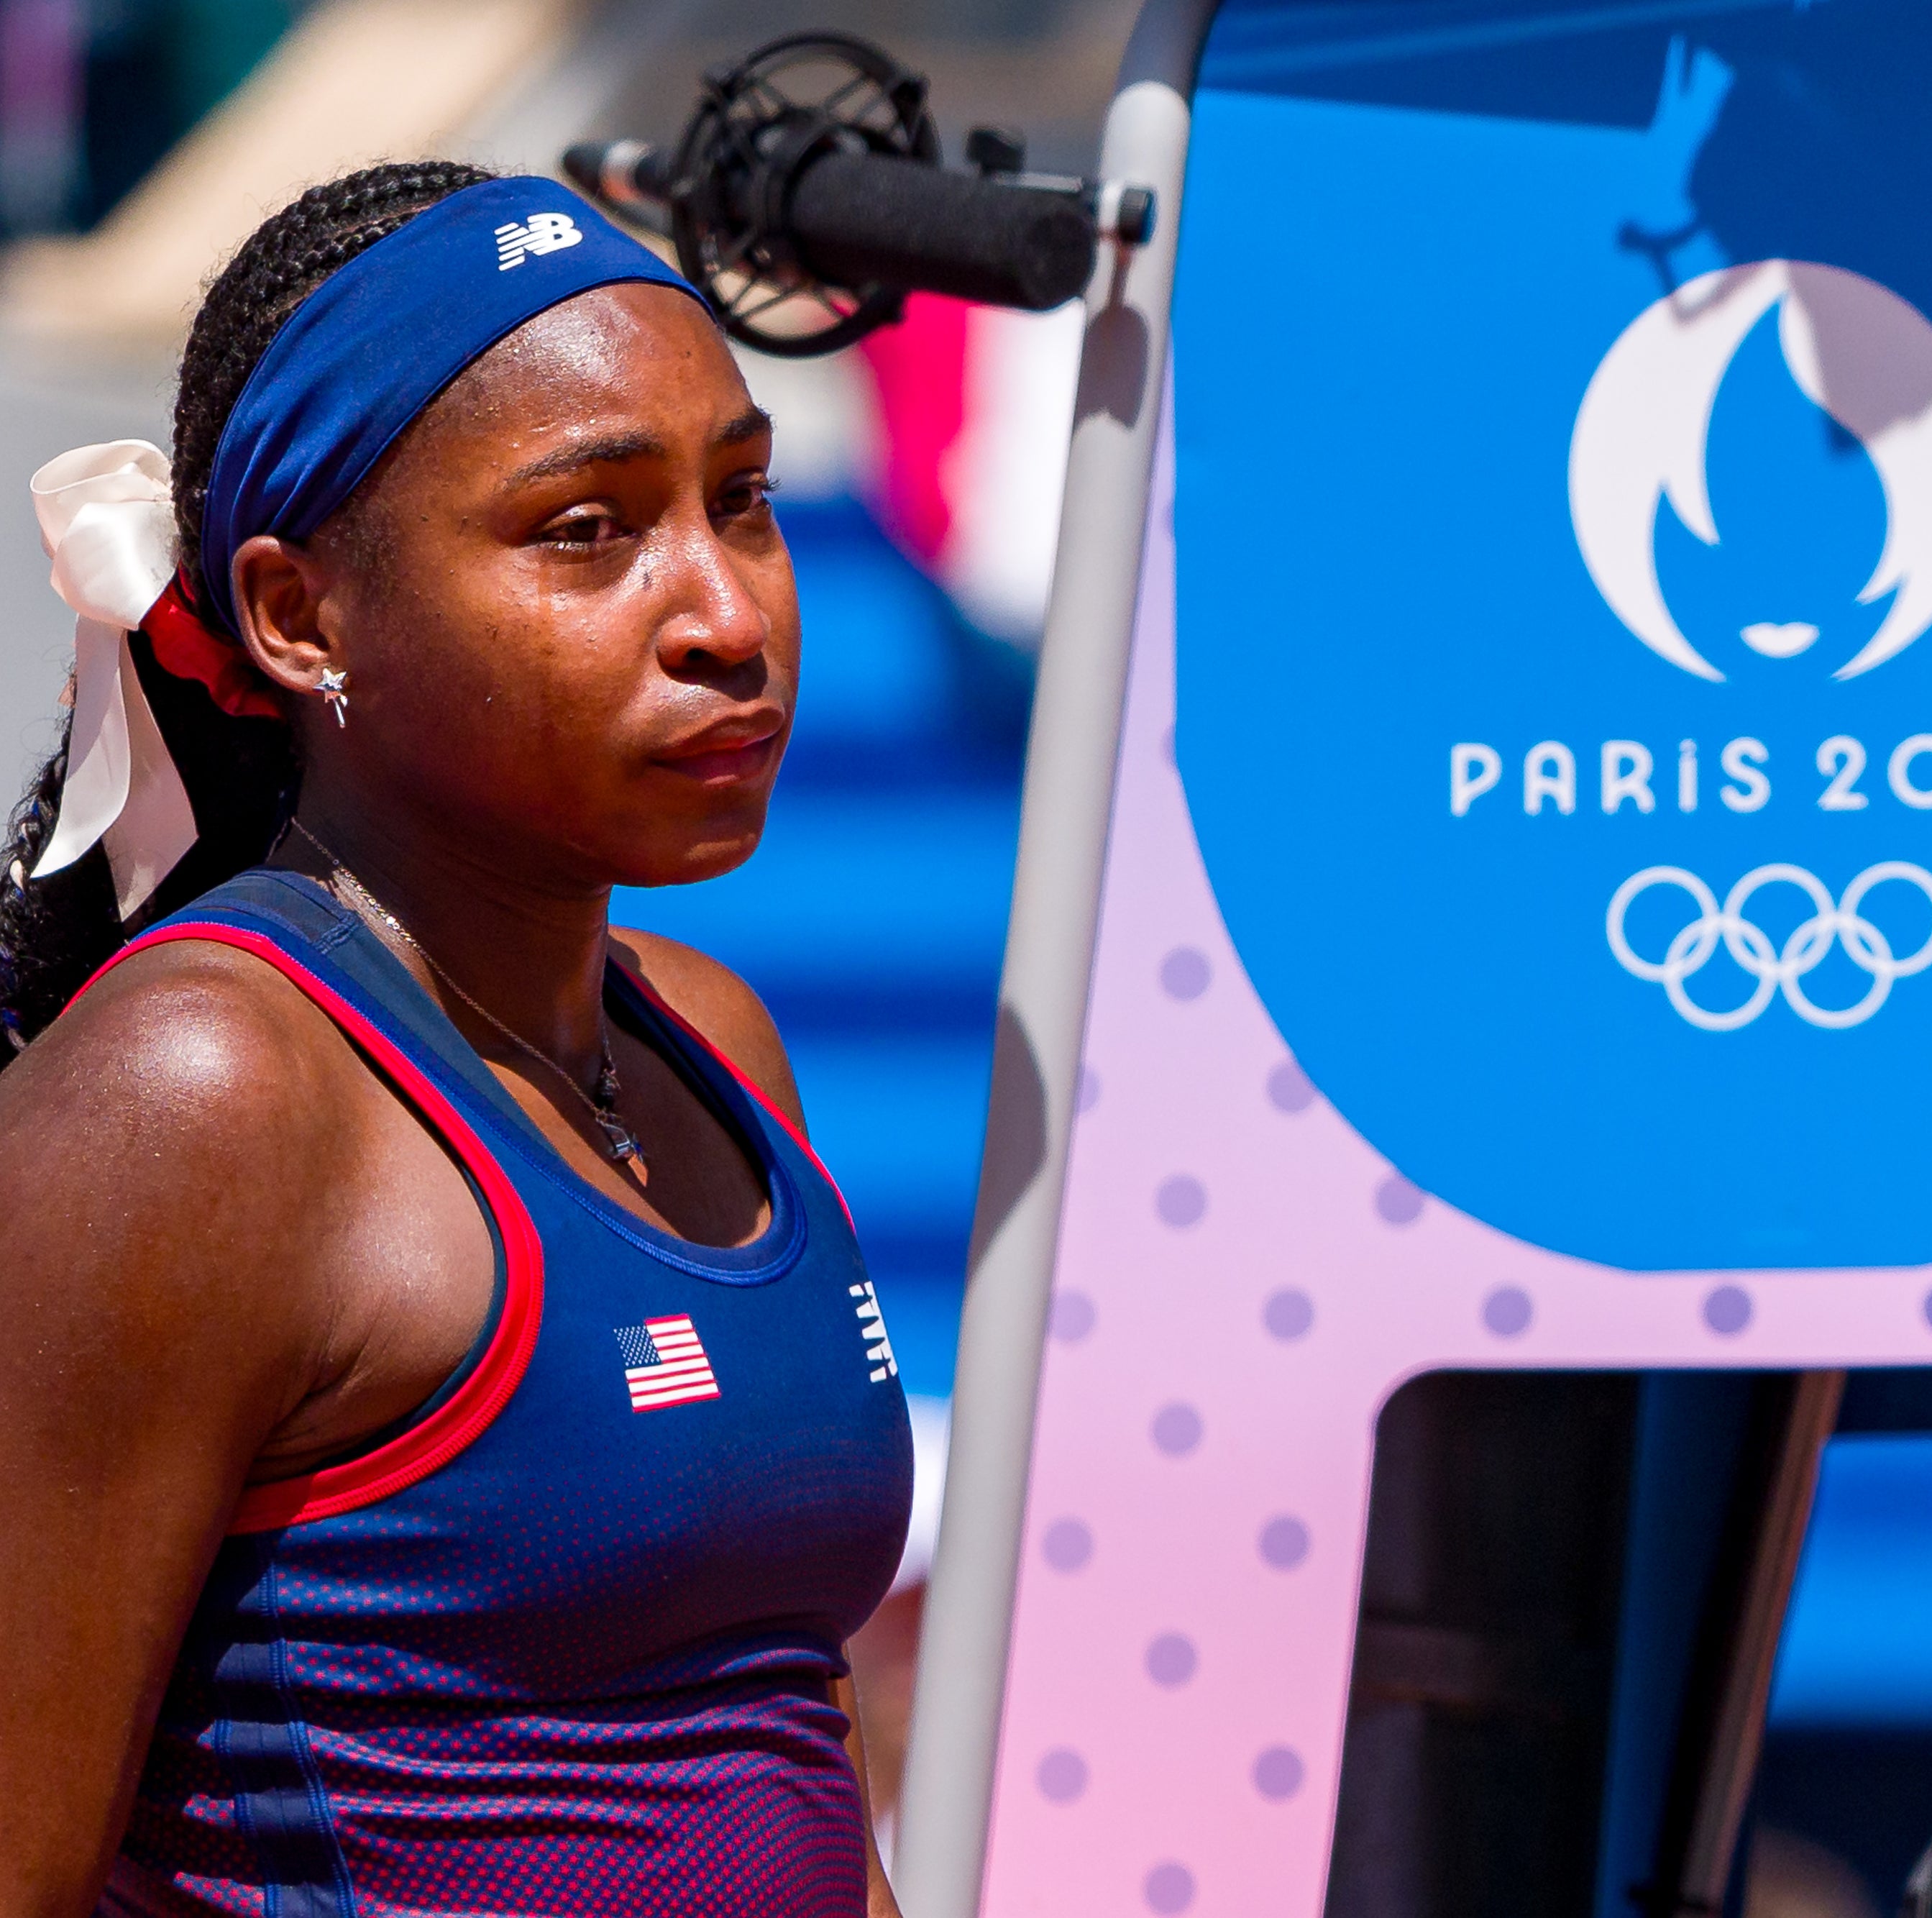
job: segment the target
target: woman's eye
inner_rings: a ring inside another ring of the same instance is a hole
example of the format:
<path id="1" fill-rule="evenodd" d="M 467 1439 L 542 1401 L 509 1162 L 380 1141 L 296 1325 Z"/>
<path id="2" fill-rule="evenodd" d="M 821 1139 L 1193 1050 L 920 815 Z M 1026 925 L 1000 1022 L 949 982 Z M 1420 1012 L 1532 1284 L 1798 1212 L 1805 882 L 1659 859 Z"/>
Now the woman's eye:
<path id="1" fill-rule="evenodd" d="M 552 522 L 542 536 L 547 542 L 573 548 L 584 548 L 604 544 L 622 536 L 625 529 L 615 517 L 608 513 L 581 513 Z"/>
<path id="2" fill-rule="evenodd" d="M 777 482 L 766 475 L 760 474 L 733 482 L 718 495 L 716 511 L 722 517 L 746 517 L 769 509 Z"/>

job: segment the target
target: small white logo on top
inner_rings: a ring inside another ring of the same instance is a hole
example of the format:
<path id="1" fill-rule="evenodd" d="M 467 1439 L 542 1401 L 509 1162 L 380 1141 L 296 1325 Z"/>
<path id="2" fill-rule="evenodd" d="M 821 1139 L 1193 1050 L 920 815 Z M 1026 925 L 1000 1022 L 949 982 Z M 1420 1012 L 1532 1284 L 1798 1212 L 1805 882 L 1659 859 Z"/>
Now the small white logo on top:
<path id="1" fill-rule="evenodd" d="M 866 1356 L 872 1368 L 869 1376 L 872 1382 L 876 1383 L 897 1376 L 898 1369 L 872 1282 L 868 1281 L 848 1287 L 848 1292 L 858 1302 L 856 1310 L 866 1346 Z"/>
<path id="2" fill-rule="evenodd" d="M 525 224 L 507 223 L 495 229 L 500 272 L 521 265 L 526 254 L 542 255 L 573 247 L 584 237 L 570 215 L 554 212 L 532 214 Z"/>

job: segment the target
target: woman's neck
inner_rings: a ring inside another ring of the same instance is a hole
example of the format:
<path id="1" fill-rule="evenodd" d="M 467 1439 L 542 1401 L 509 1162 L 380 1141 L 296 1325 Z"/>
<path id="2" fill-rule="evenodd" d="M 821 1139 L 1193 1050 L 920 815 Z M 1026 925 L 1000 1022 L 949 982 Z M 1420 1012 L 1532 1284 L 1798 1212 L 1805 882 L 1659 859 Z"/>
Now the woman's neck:
<path id="1" fill-rule="evenodd" d="M 604 982 L 610 889 L 529 878 L 478 858 L 473 846 L 426 827 L 403 833 L 365 812 L 304 794 L 293 830 L 282 842 L 275 862 L 327 881 L 338 866 L 408 935 L 404 941 L 373 917 L 372 927 L 422 984 L 466 1028 L 474 1024 L 447 989 L 452 983 L 509 1030 L 584 1084 L 594 1082 L 604 1054 Z M 337 884 L 344 903 L 371 918 L 350 886 Z"/>

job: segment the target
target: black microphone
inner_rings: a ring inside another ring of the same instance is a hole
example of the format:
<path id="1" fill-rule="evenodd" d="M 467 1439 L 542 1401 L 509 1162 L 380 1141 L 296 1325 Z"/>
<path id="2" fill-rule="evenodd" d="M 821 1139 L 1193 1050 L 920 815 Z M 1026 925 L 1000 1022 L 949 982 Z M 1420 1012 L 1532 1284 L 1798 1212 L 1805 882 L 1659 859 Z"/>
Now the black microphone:
<path id="1" fill-rule="evenodd" d="M 734 337 L 768 352 L 795 357 L 836 350 L 900 315 L 905 293 L 919 290 L 1024 310 L 1045 311 L 1078 296 L 1090 282 L 1102 237 L 1127 248 L 1144 244 L 1154 228 L 1154 194 L 1125 183 L 1026 173 L 1022 137 L 998 128 L 975 128 L 966 143 L 971 173 L 944 169 L 923 80 L 866 43 L 838 35 L 793 35 L 705 77 L 698 108 L 674 148 L 628 140 L 573 145 L 563 158 L 572 181 L 624 217 L 672 241 L 684 274 L 704 293 Z"/>
<path id="2" fill-rule="evenodd" d="M 1092 275 L 1097 225 L 1076 181 L 1038 187 L 1018 176 L 952 173 L 913 160 L 868 153 L 831 151 L 809 155 L 781 194 L 775 218 L 761 224 L 765 242 L 782 241 L 813 278 L 845 289 L 879 284 L 1036 311 L 1047 310 L 1080 294 Z M 649 229 L 668 236 L 673 229 L 667 208 L 674 189 L 674 157 L 641 142 L 574 144 L 563 155 L 564 170 L 578 185 Z"/>
<path id="3" fill-rule="evenodd" d="M 1082 293 L 1092 274 L 1097 241 L 1094 218 L 1074 194 L 1007 183 L 999 177 L 953 173 L 897 157 L 833 152 L 811 161 L 794 182 L 784 210 L 784 227 L 801 263 L 818 278 L 848 288 L 874 283 L 1029 310 L 1047 310 Z"/>

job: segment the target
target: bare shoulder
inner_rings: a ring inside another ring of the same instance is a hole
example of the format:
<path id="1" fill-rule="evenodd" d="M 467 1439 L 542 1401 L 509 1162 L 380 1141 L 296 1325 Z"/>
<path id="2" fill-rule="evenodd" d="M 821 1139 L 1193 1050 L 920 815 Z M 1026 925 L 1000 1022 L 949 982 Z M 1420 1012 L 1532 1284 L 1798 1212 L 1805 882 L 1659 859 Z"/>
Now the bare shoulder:
<path id="1" fill-rule="evenodd" d="M 144 1137 L 179 1130 L 209 1144 L 231 1136 L 262 1146 L 250 1130 L 269 1119 L 305 1129 L 322 1121 L 313 1109 L 318 1078 L 328 1079 L 339 1049 L 326 1044 L 334 1026 L 291 982 L 258 958 L 211 941 L 183 941 L 140 952 L 111 970 L 0 1076 L 0 1127 L 36 1130 L 71 1124 L 104 1129 L 138 1121 Z"/>
<path id="2" fill-rule="evenodd" d="M 746 1075 L 802 1130 L 806 1123 L 796 1086 L 782 1040 L 768 1010 L 751 987 L 728 968 L 690 946 L 639 929 L 613 926 L 610 936 L 634 963 L 645 980 L 669 1005 Z"/>
<path id="3" fill-rule="evenodd" d="M 272 968 L 248 955 L 208 943 L 184 941 L 139 953 L 113 969 L 0 1075 L 0 1215 L 10 1220 L 10 1273 L 31 1286 L 34 1271 L 59 1271 L 65 1284 L 86 1286 L 91 1271 L 130 1300 L 151 1292 L 154 1309 L 191 1318 L 232 1289 L 256 1301 L 254 1323 L 264 1333 L 257 1280 L 300 1242 L 303 1213 L 318 1202 L 344 1150 L 338 1134 L 350 1054 L 323 1014 Z"/>

